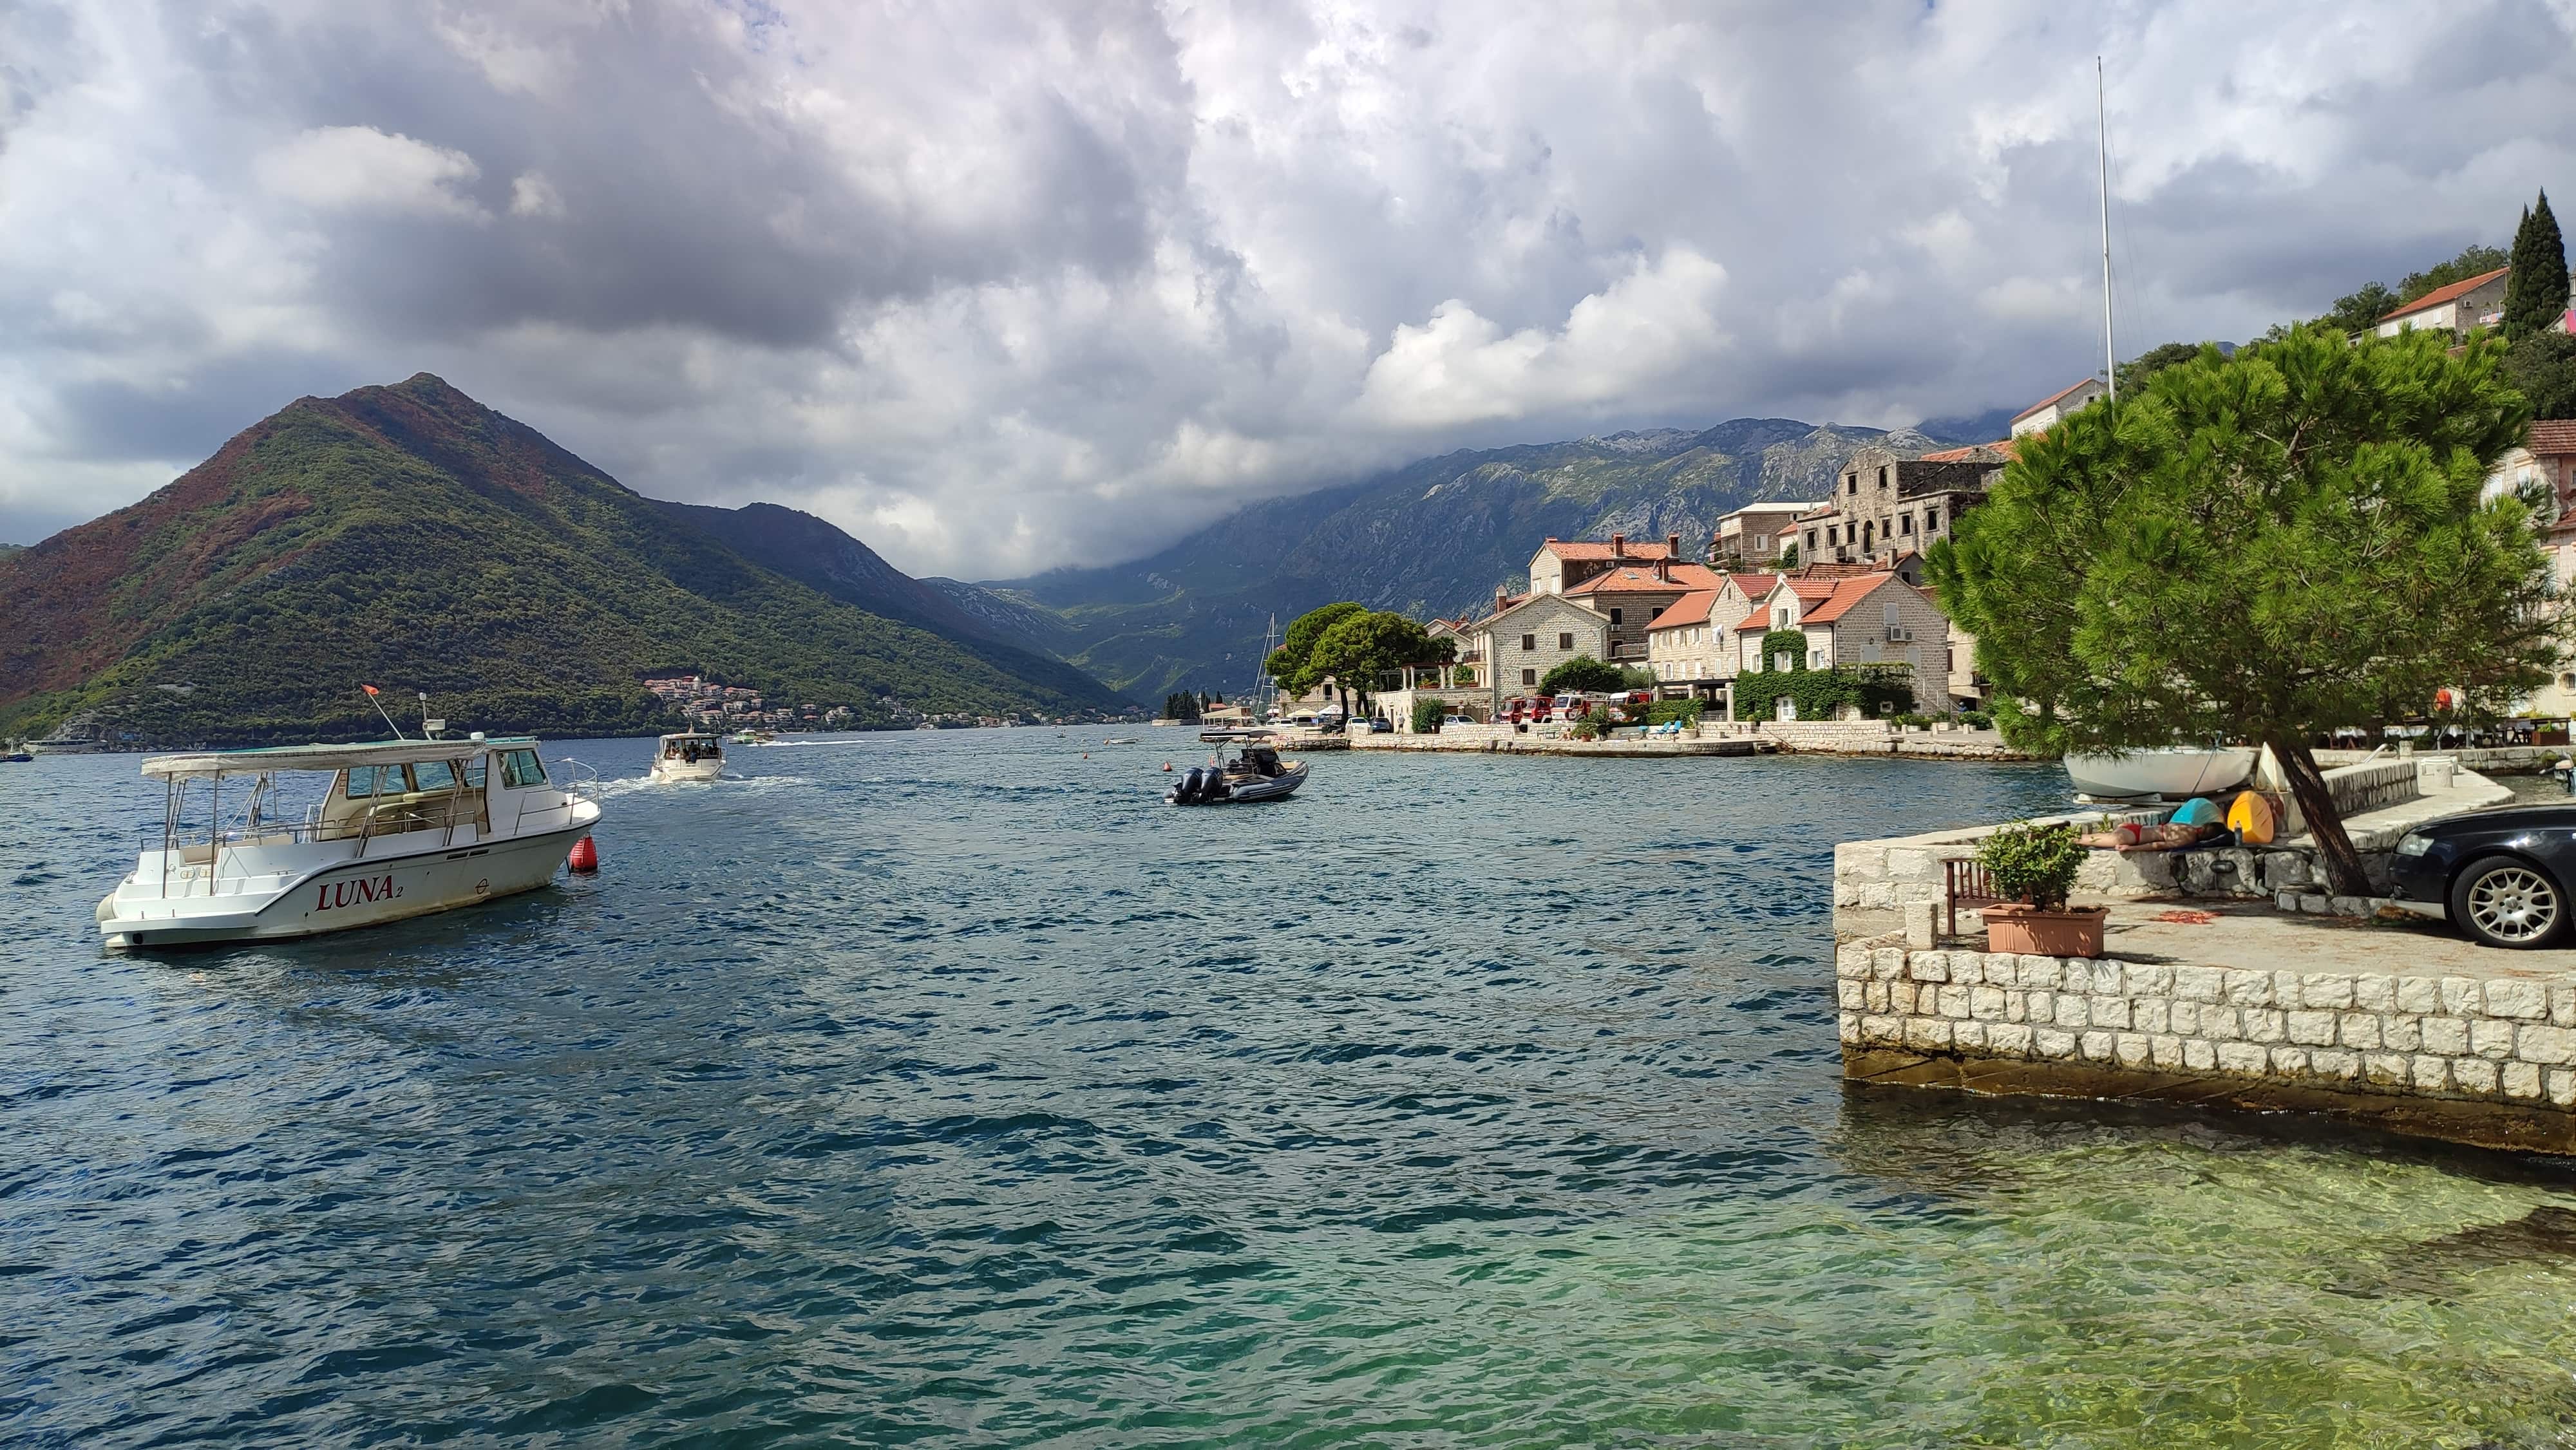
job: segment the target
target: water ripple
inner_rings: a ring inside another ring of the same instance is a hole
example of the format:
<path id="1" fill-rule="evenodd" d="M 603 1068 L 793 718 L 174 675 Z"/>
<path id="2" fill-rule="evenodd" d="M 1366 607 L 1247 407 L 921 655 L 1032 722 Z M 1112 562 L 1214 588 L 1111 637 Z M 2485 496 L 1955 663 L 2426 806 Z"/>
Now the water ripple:
<path id="1" fill-rule="evenodd" d="M 329 940 L 168 958 L 106 958 L 88 912 L 155 807 L 125 759 L 50 759 L 0 771 L 1 904 L 22 928 L 0 943 L 0 1442 L 34 1445 L 1294 1445 L 2559 1444 L 2576 1412 L 2576 1195 L 2554 1170 L 2273 1119 L 2223 1119 L 1846 1091 L 1838 1078 L 1821 878 L 1834 841 L 2031 810 L 2057 789 L 2047 770 L 1805 760 L 1645 762 L 1330 756 L 1299 800 L 1259 810 L 1168 811 L 1159 766 L 1203 748 L 1160 732 L 1134 748 L 1026 729 L 740 751 L 726 782 L 644 788 L 642 742 L 584 742 L 576 752 L 614 775 L 601 874 L 482 909 Z"/>

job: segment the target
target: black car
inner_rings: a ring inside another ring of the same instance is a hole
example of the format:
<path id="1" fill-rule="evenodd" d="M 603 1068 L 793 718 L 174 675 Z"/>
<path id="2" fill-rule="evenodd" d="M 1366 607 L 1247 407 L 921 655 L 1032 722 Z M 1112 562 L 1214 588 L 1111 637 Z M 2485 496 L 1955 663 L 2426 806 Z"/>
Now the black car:
<path id="1" fill-rule="evenodd" d="M 2446 918 L 2471 938 L 2488 946 L 2539 949 L 2565 940 L 2572 917 L 2570 887 L 2576 880 L 2576 803 L 2481 811 L 2437 820 L 2412 828 L 2397 844 L 2392 864 L 2394 898 Z"/>

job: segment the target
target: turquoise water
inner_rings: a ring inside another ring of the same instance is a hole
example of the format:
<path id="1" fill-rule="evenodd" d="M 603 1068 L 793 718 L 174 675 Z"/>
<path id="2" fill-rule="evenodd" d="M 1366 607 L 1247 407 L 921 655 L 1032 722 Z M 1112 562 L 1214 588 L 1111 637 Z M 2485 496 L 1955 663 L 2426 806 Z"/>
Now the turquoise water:
<path id="1" fill-rule="evenodd" d="M 124 959 L 97 950 L 88 914 L 157 804 L 123 757 L 0 767 L 6 941 L 0 941 L 0 1443 L 31 1445 L 2566 1445 L 2576 1413 L 2576 1178 L 2543 1165 L 2403 1144 L 2301 1120 L 2167 1116 L 1845 1088 L 1838 1077 L 1823 876 L 1833 843 L 2052 805 L 2061 782 L 2047 769 L 1799 760 L 1650 762 L 1324 755 L 1305 794 L 1276 808 L 1168 810 L 1157 765 L 1199 755 L 1185 731 L 1111 748 L 1098 730 L 920 734 L 737 751 L 737 782 L 609 790 L 601 874 L 475 911 L 287 947 Z M 643 742 L 582 742 L 548 751 L 640 776 Z"/>

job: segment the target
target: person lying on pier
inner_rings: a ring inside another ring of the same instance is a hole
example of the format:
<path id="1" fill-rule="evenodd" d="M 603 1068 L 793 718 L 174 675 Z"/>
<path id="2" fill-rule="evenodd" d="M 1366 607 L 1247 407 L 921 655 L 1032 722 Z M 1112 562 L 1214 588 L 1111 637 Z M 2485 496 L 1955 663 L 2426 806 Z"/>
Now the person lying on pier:
<path id="1" fill-rule="evenodd" d="M 2078 836 L 2077 843 L 2088 848 L 2113 850 L 2123 854 L 2163 852 L 2188 848 L 2229 834 L 2227 826 L 2217 822 L 2191 823 L 2170 822 L 2163 824 L 2141 825 L 2133 823 L 2123 823 L 2111 829 Z"/>

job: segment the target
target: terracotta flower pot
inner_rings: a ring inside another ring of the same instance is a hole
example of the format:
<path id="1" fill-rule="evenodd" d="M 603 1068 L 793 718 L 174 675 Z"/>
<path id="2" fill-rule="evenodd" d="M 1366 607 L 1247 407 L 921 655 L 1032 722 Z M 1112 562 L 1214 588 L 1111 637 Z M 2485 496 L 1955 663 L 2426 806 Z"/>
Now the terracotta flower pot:
<path id="1" fill-rule="evenodd" d="M 1984 907 L 1988 951 L 2071 957 L 2099 957 L 2103 951 L 2107 907 L 2096 907 L 2047 910 L 2025 904 L 2013 903 Z"/>

